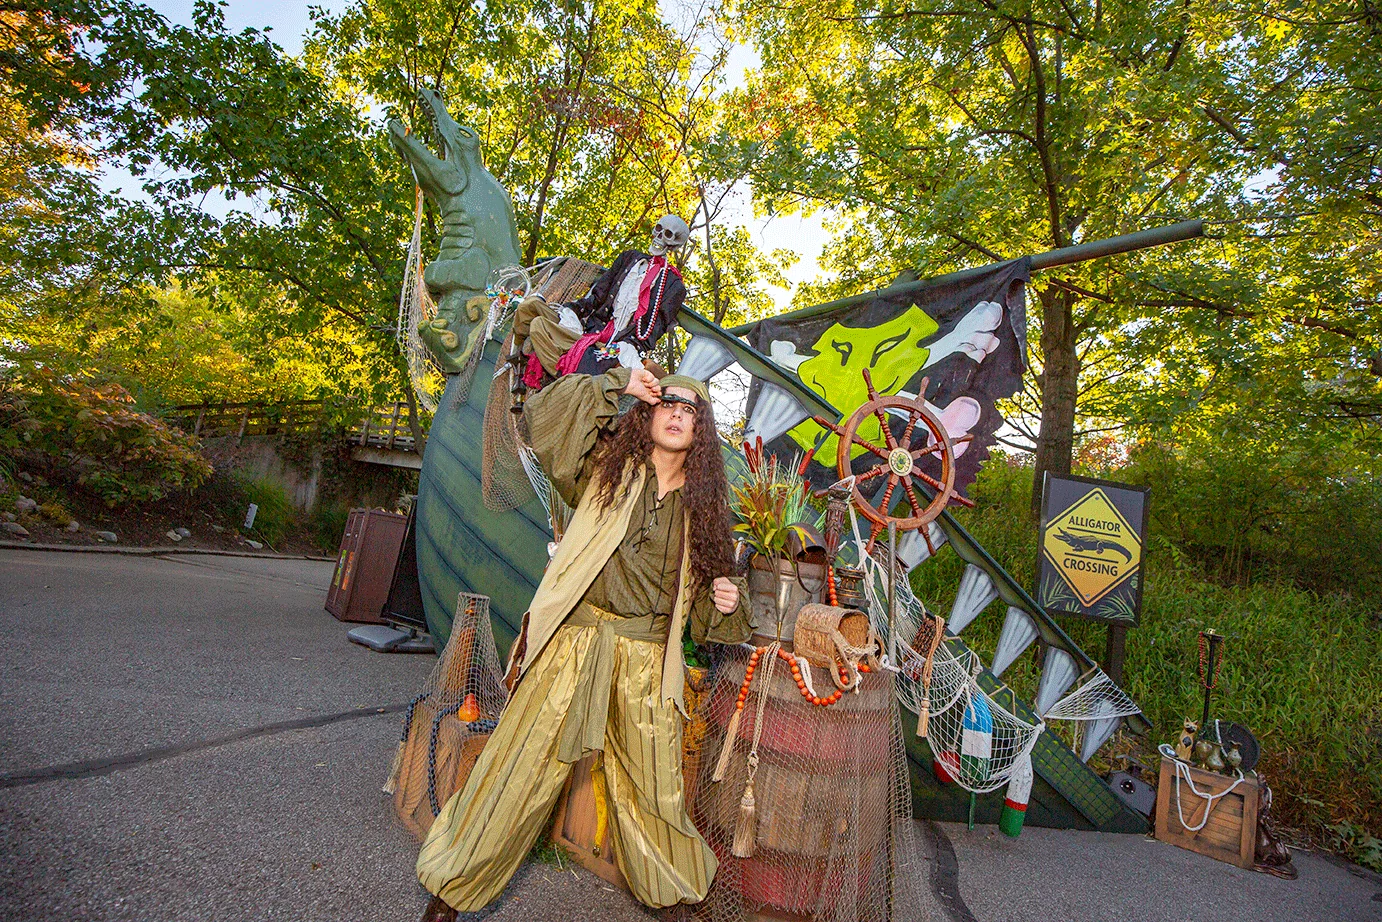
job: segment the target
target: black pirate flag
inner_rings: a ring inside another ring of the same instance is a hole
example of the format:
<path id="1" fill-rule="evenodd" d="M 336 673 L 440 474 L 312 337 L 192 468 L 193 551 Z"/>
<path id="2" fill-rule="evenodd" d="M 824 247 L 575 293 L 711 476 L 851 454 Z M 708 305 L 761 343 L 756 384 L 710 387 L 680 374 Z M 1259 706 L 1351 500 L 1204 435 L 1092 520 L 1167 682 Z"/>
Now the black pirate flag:
<path id="1" fill-rule="evenodd" d="M 748 342 L 848 416 L 869 399 L 861 371 L 868 370 L 879 394 L 914 397 L 923 379 L 928 379 L 925 397 L 953 440 L 972 434 L 972 441 L 956 446 L 956 490 L 963 491 L 972 483 L 1003 419 L 994 403 L 1013 394 L 1020 385 L 1026 350 L 1025 284 L 1030 274 L 1030 261 L 1024 257 L 968 274 L 961 279 L 892 295 L 885 290 L 869 302 L 829 313 L 795 319 L 789 315 L 761 320 L 748 332 Z M 820 445 L 807 474 L 817 489 L 835 481 L 838 440 L 810 419 L 782 432 L 785 421 L 800 419 L 800 407 L 767 398 L 757 381 L 750 397 L 748 434 L 765 433 L 769 450 L 786 459 Z M 858 434 L 876 444 L 884 442 L 878 420 L 865 419 Z M 858 473 L 878 463 L 856 447 L 853 463 Z M 932 456 L 922 466 L 935 468 L 938 463 Z M 902 433 L 903 421 L 897 421 L 895 433 Z"/>

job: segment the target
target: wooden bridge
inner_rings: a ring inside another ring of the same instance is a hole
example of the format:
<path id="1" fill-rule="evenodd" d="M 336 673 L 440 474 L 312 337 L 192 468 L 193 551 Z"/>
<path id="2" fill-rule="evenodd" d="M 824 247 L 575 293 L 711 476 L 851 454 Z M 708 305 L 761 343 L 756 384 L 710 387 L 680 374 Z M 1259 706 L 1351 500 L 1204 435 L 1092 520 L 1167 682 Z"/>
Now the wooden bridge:
<path id="1" fill-rule="evenodd" d="M 380 407 L 328 404 L 319 399 L 271 402 L 209 402 L 172 407 L 165 416 L 168 422 L 200 438 L 233 438 L 238 446 L 247 437 L 268 436 L 321 431 L 328 414 L 353 420 L 346 430 L 345 438 L 351 447 L 351 457 L 360 462 L 420 470 L 426 431 L 431 419 L 421 419 L 421 428 L 424 434 L 421 444 L 414 437 L 410 423 L 412 408 L 402 400 Z"/>

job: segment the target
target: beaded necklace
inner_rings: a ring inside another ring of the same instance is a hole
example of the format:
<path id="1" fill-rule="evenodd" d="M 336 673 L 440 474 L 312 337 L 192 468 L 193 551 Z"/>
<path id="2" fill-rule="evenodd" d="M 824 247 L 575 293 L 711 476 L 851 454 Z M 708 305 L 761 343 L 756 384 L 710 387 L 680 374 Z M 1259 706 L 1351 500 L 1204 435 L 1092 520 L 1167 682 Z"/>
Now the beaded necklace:
<path id="1" fill-rule="evenodd" d="M 635 338 L 639 340 L 646 340 L 649 336 L 659 313 L 667 282 L 668 269 L 664 263 L 654 281 L 646 312 L 642 318 L 635 317 L 634 328 Z"/>

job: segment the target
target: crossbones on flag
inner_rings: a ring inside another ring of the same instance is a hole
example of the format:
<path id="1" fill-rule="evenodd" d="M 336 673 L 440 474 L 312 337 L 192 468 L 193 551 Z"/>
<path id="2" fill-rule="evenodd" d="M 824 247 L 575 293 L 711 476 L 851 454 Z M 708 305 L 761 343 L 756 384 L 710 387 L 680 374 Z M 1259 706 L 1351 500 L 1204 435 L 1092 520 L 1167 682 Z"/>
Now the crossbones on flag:
<path id="1" fill-rule="evenodd" d="M 928 379 L 925 398 L 953 440 L 972 434 L 971 442 L 956 446 L 956 489 L 963 492 L 973 481 L 1003 420 L 995 402 L 1010 396 L 1020 387 L 1026 352 L 1025 284 L 1030 276 L 1030 262 L 1026 257 L 986 268 L 960 280 L 896 294 L 883 291 L 869 302 L 795 320 L 789 315 L 760 321 L 747 333 L 747 342 L 823 397 L 846 418 L 869 399 L 861 371 L 867 369 L 880 396 L 898 395 L 915 398 L 922 379 Z M 767 450 L 785 460 L 806 453 L 828 432 L 802 413 L 802 405 L 776 385 L 755 380 L 749 395 L 747 438 L 763 437 Z M 830 433 L 819 446 L 806 474 L 818 490 L 836 481 L 838 438 Z M 884 442 L 878 420 L 871 418 L 860 423 L 859 435 L 877 445 Z M 856 446 L 852 461 L 857 474 L 880 462 Z M 921 466 L 934 477 L 939 474 L 939 460 L 931 454 Z M 894 420 L 894 434 L 901 437 L 905 421 Z"/>

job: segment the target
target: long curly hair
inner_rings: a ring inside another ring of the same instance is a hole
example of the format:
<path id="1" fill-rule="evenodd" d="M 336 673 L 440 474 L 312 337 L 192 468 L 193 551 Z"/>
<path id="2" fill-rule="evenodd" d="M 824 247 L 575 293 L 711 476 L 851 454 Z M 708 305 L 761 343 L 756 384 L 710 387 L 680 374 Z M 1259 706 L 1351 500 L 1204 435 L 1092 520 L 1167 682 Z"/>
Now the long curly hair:
<path id="1" fill-rule="evenodd" d="M 698 587 L 708 587 L 716 577 L 733 575 L 732 530 L 727 481 L 712 406 L 697 396 L 697 408 L 691 444 L 684 462 L 685 479 L 681 489 L 683 513 L 690 520 L 690 564 L 693 582 Z M 617 425 L 603 435 L 597 449 L 592 481 L 600 485 L 596 497 L 605 510 L 628 487 L 639 467 L 650 462 L 653 449 L 652 424 L 654 406 L 640 400 L 621 417 Z"/>

